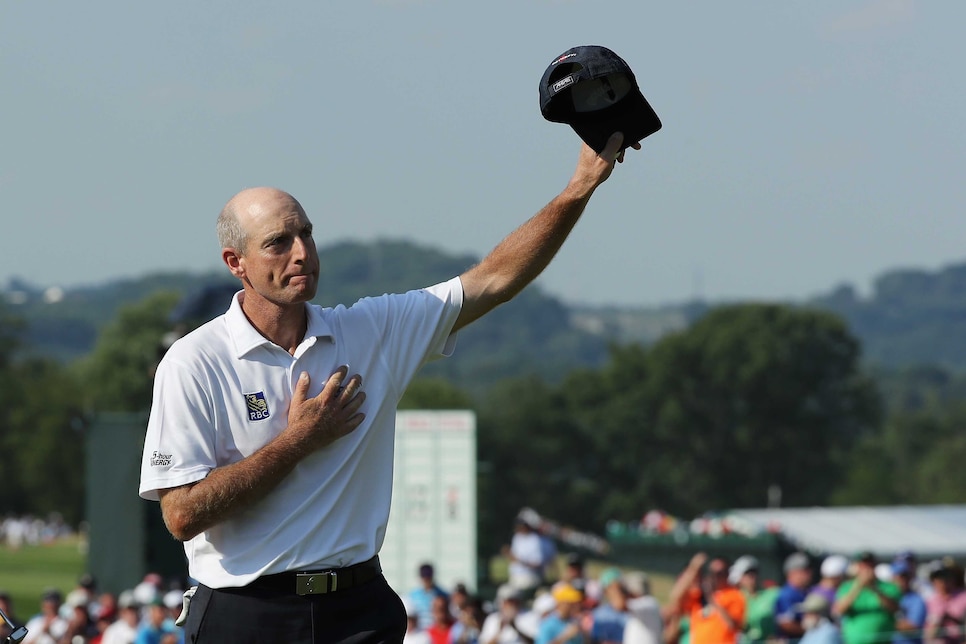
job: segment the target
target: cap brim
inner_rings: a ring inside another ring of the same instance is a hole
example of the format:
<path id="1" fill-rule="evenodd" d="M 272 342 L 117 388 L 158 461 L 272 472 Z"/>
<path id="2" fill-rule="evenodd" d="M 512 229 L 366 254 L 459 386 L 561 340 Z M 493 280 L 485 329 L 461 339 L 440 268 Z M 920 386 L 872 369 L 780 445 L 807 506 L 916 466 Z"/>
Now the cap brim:
<path id="1" fill-rule="evenodd" d="M 579 137 L 598 153 L 602 151 L 611 135 L 616 132 L 622 132 L 624 136 L 622 148 L 627 147 L 658 131 L 662 126 L 660 119 L 640 91 L 635 89 L 619 102 L 611 107 L 602 110 L 574 114 L 570 124 Z"/>

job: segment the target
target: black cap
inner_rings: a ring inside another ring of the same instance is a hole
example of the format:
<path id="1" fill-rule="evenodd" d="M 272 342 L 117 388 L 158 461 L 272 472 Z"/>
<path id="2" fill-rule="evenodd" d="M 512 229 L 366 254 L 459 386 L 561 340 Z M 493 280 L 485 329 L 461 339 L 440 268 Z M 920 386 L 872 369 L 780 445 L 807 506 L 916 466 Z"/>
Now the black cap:
<path id="1" fill-rule="evenodd" d="M 635 76 L 627 63 L 611 50 L 601 46 L 587 45 L 572 48 L 555 58 L 542 76 L 539 90 L 541 114 L 549 121 L 569 124 L 580 137 L 597 152 L 601 152 L 612 133 L 619 131 L 624 135 L 623 148 L 628 146 L 659 130 L 662 123 L 639 89 Z"/>

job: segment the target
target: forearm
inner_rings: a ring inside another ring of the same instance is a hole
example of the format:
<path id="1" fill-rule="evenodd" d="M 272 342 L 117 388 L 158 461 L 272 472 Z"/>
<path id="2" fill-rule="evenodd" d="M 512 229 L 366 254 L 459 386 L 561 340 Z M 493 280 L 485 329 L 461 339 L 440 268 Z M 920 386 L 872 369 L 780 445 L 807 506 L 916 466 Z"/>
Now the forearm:
<path id="1" fill-rule="evenodd" d="M 535 215 L 507 236 L 479 263 L 461 276 L 464 292 L 464 304 L 453 330 L 458 330 L 499 305 L 512 299 L 539 275 L 549 264 L 560 249 L 585 209 L 593 190 L 571 183 L 565 190 L 551 201 Z"/>
<path id="2" fill-rule="evenodd" d="M 232 464 L 216 468 L 209 473 L 207 477 L 193 484 L 162 491 L 160 495 L 163 518 L 168 529 L 177 540 L 186 541 L 256 503 L 269 494 L 294 468 L 303 455 L 283 434 L 250 456 Z"/>
<path id="3" fill-rule="evenodd" d="M 856 584 L 844 595 L 840 598 L 836 599 L 832 607 L 832 613 L 838 616 L 842 616 L 850 609 L 858 595 L 861 591 L 861 587 Z"/>

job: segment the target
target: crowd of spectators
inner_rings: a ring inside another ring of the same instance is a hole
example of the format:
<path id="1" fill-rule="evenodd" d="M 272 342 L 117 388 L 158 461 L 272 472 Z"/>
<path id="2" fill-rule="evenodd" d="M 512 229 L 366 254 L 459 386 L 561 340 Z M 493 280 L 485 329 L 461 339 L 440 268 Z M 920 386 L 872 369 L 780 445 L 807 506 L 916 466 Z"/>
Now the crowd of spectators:
<path id="1" fill-rule="evenodd" d="M 561 554 L 535 527 L 520 521 L 506 550 L 509 574 L 492 599 L 476 595 L 463 583 L 444 589 L 431 562 L 418 567 L 418 584 L 402 595 L 408 618 L 407 644 L 966 644 L 966 580 L 963 568 L 951 559 L 920 561 L 909 551 L 889 561 L 879 561 L 867 551 L 848 558 L 837 554 L 817 560 L 799 551 L 785 558 L 781 579 L 763 579 L 758 559 L 747 555 L 732 561 L 699 553 L 693 557 L 661 600 L 653 596 L 646 573 L 609 567 L 589 575 L 583 557 L 573 552 Z M 52 588 L 43 594 L 40 613 L 25 620 L 29 633 L 23 644 L 181 644 L 184 636 L 175 622 L 182 609 L 184 589 L 164 583 L 159 575 L 149 574 L 136 586 L 117 595 L 99 591 L 95 579 L 85 574 L 68 593 Z M 18 625 L 22 624 L 8 594 L 0 590 L 0 608 Z M 0 640 L 10 633 L 0 624 Z"/>
<path id="2" fill-rule="evenodd" d="M 697 554 L 676 581 L 661 614 L 665 617 L 663 640 L 668 644 L 749 644 L 755 642 L 817 644 L 963 644 L 966 615 L 966 594 L 963 568 L 950 558 L 920 563 L 912 552 L 903 552 L 890 561 L 878 561 L 871 552 L 860 552 L 849 558 L 836 554 L 814 562 L 806 553 L 796 552 L 785 558 L 782 581 L 760 579 L 759 561 L 747 555 L 732 562 Z"/>
<path id="3" fill-rule="evenodd" d="M 763 579 L 757 558 L 745 555 L 733 561 L 698 553 L 678 576 L 662 602 L 651 594 L 646 574 L 606 568 L 597 575 L 586 575 L 583 560 L 574 554 L 541 558 L 550 552 L 536 543 L 539 531 L 519 525 L 506 552 L 509 558 L 508 582 L 498 588 L 494 602 L 481 601 L 460 584 L 449 593 L 436 582 L 431 564 L 420 567 L 421 584 L 403 598 L 410 618 L 406 644 L 954 644 L 966 644 L 966 581 L 963 568 L 950 558 L 920 563 L 911 552 L 901 553 L 892 560 L 880 561 L 870 552 L 814 559 L 801 551 L 790 554 L 783 563 L 781 579 Z M 558 576 L 547 574 L 552 561 L 564 561 Z"/>
<path id="4" fill-rule="evenodd" d="M 18 626 L 26 626 L 28 633 L 22 644 L 184 644 L 183 632 L 174 624 L 182 609 L 183 590 L 166 585 L 158 574 L 149 574 L 137 585 L 116 595 L 110 592 L 99 592 L 95 578 L 83 574 L 74 588 L 65 594 L 59 589 L 47 589 L 42 593 L 40 612 L 28 618 L 24 624 L 20 619 L 8 593 L 0 590 L 0 608 Z M 9 626 L 0 623 L 0 642 L 10 635 Z"/>
<path id="5" fill-rule="evenodd" d="M 662 638 L 661 605 L 651 594 L 647 576 L 642 573 L 625 573 L 615 568 L 607 568 L 595 577 L 586 575 L 583 558 L 572 553 L 564 557 L 564 569 L 553 583 L 547 583 L 546 571 L 531 568 L 527 575 L 512 578 L 498 588 L 494 600 L 485 601 L 471 593 L 464 584 L 458 584 L 450 591 L 444 590 L 436 581 L 433 565 L 426 563 L 419 568 L 420 583 L 402 598 L 409 618 L 405 644 L 580 644 L 585 642 L 643 644 L 658 644 Z"/>
<path id="6" fill-rule="evenodd" d="M 27 545 L 33 546 L 50 542 L 73 535 L 74 531 L 65 523 L 61 515 L 54 513 L 44 518 L 28 515 L 23 516 L 9 515 L 0 520 L 0 543 L 11 549 L 18 549 Z"/>

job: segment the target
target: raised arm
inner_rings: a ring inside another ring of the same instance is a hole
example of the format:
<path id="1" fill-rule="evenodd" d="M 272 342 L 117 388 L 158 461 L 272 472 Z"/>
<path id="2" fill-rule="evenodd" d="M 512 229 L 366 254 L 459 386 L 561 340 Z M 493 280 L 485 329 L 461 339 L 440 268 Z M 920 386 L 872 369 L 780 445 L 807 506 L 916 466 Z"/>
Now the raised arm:
<path id="1" fill-rule="evenodd" d="M 461 275 L 464 296 L 462 309 L 452 331 L 457 331 L 515 296 L 544 270 L 560 248 L 575 225 L 596 188 L 610 176 L 615 164 L 623 160 L 621 145 L 624 136 L 616 132 L 599 155 L 586 144 L 582 147 L 576 169 L 566 188 L 535 215 L 511 233 L 478 264 Z M 640 150 L 640 143 L 631 146 Z"/>

